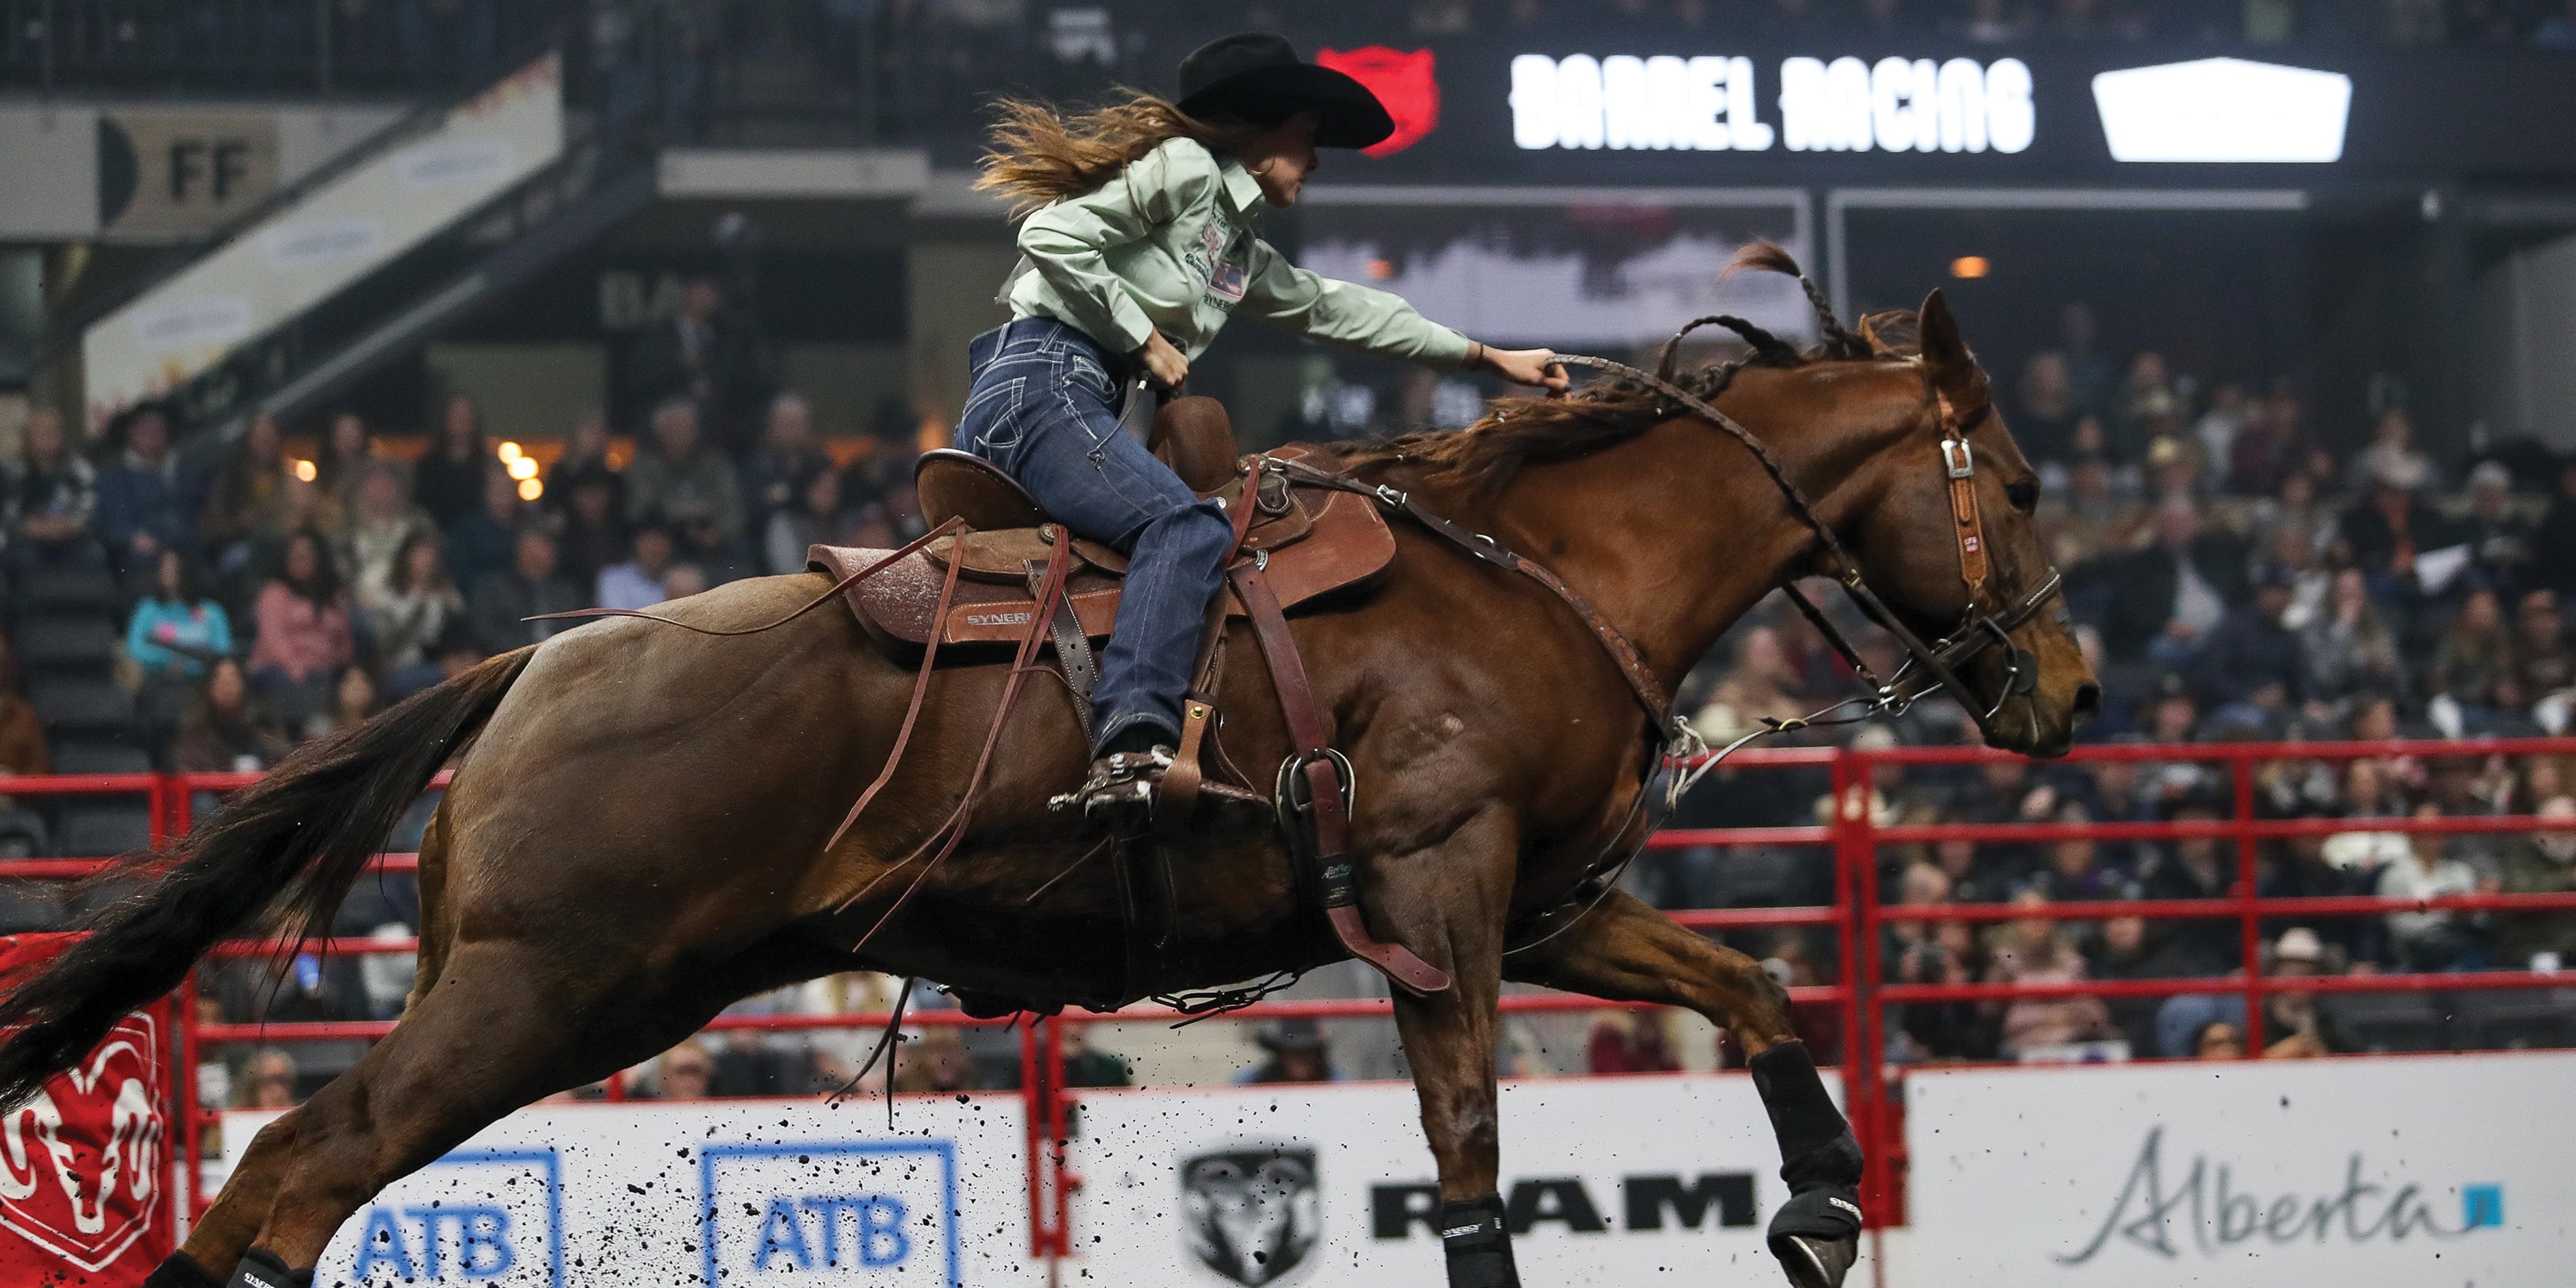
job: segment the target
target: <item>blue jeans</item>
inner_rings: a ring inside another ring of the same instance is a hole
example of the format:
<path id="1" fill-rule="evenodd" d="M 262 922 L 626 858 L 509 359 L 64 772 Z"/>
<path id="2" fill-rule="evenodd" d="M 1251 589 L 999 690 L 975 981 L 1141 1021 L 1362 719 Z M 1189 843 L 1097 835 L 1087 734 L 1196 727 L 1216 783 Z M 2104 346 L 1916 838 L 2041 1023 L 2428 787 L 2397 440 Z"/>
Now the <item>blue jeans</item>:
<path id="1" fill-rule="evenodd" d="M 1201 500 L 1118 421 L 1123 361 L 1112 359 L 1083 331 L 1051 319 L 1027 318 L 984 333 L 970 343 L 972 383 L 954 445 L 998 465 L 1023 485 L 1047 514 L 1080 536 L 1109 546 L 1129 556 L 1124 588 L 1094 696 L 1094 753 L 1132 726 L 1148 723 L 1176 744 L 1206 606 L 1218 588 L 1233 529 L 1221 508 Z"/>

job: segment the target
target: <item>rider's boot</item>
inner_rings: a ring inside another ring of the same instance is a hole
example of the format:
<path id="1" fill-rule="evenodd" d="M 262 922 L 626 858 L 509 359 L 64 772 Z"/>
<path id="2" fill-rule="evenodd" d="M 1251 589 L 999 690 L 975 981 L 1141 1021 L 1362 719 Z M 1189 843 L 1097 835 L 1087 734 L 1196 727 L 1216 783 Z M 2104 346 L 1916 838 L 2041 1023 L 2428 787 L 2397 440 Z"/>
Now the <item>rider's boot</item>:
<path id="1" fill-rule="evenodd" d="M 1154 799 L 1164 774 L 1174 763 L 1176 754 L 1168 733 L 1147 722 L 1128 726 L 1102 748 L 1082 786 L 1049 800 L 1051 810 L 1078 810 L 1089 823 L 1120 833 L 1142 832 L 1151 821 Z"/>
<path id="2" fill-rule="evenodd" d="M 1795 1041 L 1774 1045 L 1748 1060 L 1748 1068 L 1775 1128 L 1784 1161 L 1781 1176 L 1791 1192 L 1768 1226 L 1768 1244 L 1795 1288 L 1839 1288 L 1858 1256 L 1862 1213 L 1858 1202 L 1863 1156 L 1844 1119 L 1827 1094 L 1804 1045 Z"/>

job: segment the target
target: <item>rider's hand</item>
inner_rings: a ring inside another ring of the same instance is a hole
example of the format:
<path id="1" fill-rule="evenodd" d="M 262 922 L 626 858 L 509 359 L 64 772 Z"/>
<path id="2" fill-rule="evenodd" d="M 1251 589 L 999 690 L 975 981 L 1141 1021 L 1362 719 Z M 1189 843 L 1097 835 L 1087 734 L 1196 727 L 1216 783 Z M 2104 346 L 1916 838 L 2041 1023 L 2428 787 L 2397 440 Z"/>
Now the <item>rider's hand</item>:
<path id="1" fill-rule="evenodd" d="M 1482 352 L 1482 365 L 1489 372 L 1515 384 L 1544 387 L 1551 392 L 1563 393 L 1569 386 L 1569 378 L 1564 368 L 1553 364 L 1555 353 L 1547 348 L 1507 350 L 1486 346 Z"/>
<path id="2" fill-rule="evenodd" d="M 1189 360 L 1157 330 L 1136 353 L 1151 383 L 1161 390 L 1177 389 L 1188 376 Z"/>

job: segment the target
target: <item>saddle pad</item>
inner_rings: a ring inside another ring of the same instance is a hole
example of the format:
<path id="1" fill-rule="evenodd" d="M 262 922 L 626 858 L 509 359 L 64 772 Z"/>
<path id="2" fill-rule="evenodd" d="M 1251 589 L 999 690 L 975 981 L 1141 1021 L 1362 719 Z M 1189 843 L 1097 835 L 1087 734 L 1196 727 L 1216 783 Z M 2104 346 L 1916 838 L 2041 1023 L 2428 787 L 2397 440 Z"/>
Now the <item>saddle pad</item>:
<path id="1" fill-rule="evenodd" d="M 1373 499 L 1359 494 L 1296 488 L 1297 505 L 1290 513 L 1310 523 L 1304 538 L 1278 548 L 1270 555 L 1266 577 L 1285 607 L 1361 582 L 1383 570 L 1392 561 L 1396 541 Z M 844 598 L 864 628 L 884 643 L 919 646 L 930 642 L 945 567 L 920 551 L 845 590 Z M 945 629 L 938 632 L 941 644 L 1014 644 L 1027 635 L 1034 604 L 1025 585 L 1007 585 L 960 576 Z M 1067 581 L 1068 596 L 1087 636 L 1106 639 L 1114 622 L 1122 581 L 1085 560 Z M 809 549 L 809 568 L 839 580 L 886 556 L 890 552 L 818 545 Z M 1226 609 L 1231 617 L 1245 614 L 1229 588 Z"/>

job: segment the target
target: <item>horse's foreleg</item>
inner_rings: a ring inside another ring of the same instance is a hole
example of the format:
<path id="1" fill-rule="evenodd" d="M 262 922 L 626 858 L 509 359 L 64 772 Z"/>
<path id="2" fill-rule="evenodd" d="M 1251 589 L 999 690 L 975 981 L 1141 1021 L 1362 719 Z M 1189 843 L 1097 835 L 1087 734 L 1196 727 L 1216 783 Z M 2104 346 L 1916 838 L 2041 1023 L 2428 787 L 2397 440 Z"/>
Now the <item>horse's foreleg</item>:
<path id="1" fill-rule="evenodd" d="M 1428 999 L 1397 994 L 1394 1015 L 1419 1098 L 1424 1128 L 1437 1166 L 1440 1196 L 1437 1225 L 1445 1255 L 1449 1288 L 1519 1288 L 1498 1190 L 1499 1142 L 1495 1057 L 1500 985 L 1502 911 L 1509 896 L 1511 841 L 1508 822 L 1492 815 L 1478 817 L 1436 847 L 1372 862 L 1367 904 L 1384 932 L 1451 973 L 1453 987 Z"/>
<path id="2" fill-rule="evenodd" d="M 1778 1137 L 1791 1198 L 1777 1211 L 1768 1231 L 1772 1249 L 1798 1288 L 1837 1288 L 1857 1256 L 1860 1209 L 1856 1200 L 1863 1156 L 1843 1117 L 1825 1090 L 1806 1049 L 1794 1036 L 1786 992 L 1750 958 L 1685 929 L 1627 893 L 1614 891 L 1594 909 L 1549 939 L 1504 959 L 1509 978 L 1621 1001 L 1643 1001 L 1687 1007 L 1732 1032 L 1750 1056 L 1748 1065 Z"/>

